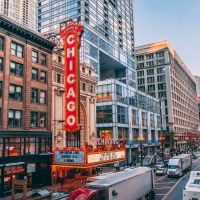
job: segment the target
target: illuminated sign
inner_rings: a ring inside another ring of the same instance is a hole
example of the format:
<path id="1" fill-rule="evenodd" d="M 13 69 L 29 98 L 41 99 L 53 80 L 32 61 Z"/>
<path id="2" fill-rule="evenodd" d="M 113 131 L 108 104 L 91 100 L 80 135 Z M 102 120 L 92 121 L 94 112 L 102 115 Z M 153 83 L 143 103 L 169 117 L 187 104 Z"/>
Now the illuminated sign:
<path id="1" fill-rule="evenodd" d="M 60 34 L 64 40 L 65 62 L 65 116 L 65 123 L 64 128 L 66 131 L 73 132 L 78 130 L 79 128 L 79 54 L 80 38 L 82 34 L 83 30 L 83 26 L 70 22 L 65 28 L 61 30 Z"/>
<path id="2" fill-rule="evenodd" d="M 54 154 L 55 164 L 65 164 L 69 163 L 74 164 L 84 164 L 84 151 L 65 151 L 57 150 L 59 151 L 55 151 Z"/>
<path id="3" fill-rule="evenodd" d="M 107 162 L 120 160 L 124 160 L 126 159 L 125 150 L 120 150 L 122 151 L 115 151 L 103 152 L 88 154 L 87 156 L 87 160 L 88 164 L 102 163 Z"/>
<path id="4" fill-rule="evenodd" d="M 5 172 L 6 174 L 6 175 L 18 173 L 21 173 L 25 171 L 25 169 L 21 168 L 20 169 L 10 170 Z"/>

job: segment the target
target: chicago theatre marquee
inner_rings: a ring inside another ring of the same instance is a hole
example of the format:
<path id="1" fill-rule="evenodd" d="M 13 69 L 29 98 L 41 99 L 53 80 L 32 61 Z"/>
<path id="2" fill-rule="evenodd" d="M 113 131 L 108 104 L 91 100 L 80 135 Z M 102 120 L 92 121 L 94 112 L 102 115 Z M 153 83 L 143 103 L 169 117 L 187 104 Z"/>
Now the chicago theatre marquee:
<path id="1" fill-rule="evenodd" d="M 53 120 L 53 144 L 54 150 L 52 172 L 54 177 L 56 173 L 58 177 L 67 177 L 70 171 L 79 169 L 79 173 L 90 175 L 93 169 L 98 166 L 125 160 L 126 156 L 124 145 L 117 143 L 111 138 L 109 134 L 105 134 L 100 138 L 97 139 L 96 132 L 96 87 L 97 81 L 94 75 L 95 73 L 93 68 L 79 62 L 79 51 L 81 36 L 83 32 L 83 26 L 69 21 L 65 26 L 61 26 L 61 30 L 60 34 L 64 42 L 64 55 L 60 52 L 55 52 L 53 56 L 53 77 L 54 81 L 53 88 Z"/>

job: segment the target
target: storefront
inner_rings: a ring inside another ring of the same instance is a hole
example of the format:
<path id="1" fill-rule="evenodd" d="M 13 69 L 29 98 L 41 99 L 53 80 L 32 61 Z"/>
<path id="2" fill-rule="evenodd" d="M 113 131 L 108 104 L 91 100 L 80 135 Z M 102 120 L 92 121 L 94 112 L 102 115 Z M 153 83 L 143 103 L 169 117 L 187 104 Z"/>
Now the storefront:
<path id="1" fill-rule="evenodd" d="M 22 179 L 26 176 L 28 180 L 28 187 L 32 188 L 36 188 L 42 186 L 51 185 L 51 162 L 52 158 L 51 149 L 51 132 L 40 132 L 18 131 L 20 132 L 4 131 L 6 132 L 1 131 L 0 146 L 1 144 L 0 163 L 1 163 L 0 168 L 0 197 L 9 195 L 11 193 L 12 181 L 13 175 L 17 179 Z"/>

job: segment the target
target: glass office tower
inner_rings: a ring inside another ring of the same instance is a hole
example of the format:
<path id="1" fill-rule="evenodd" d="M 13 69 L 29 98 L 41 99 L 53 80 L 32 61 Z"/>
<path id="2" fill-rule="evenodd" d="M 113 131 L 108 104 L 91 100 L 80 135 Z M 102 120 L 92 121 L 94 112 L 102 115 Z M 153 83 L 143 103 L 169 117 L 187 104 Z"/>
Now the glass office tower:
<path id="1" fill-rule="evenodd" d="M 81 61 L 94 67 L 100 80 L 111 78 L 117 79 L 122 82 L 136 88 L 135 66 L 134 57 L 134 36 L 133 13 L 133 0 L 60 0 L 38 0 L 38 31 L 42 33 L 58 33 L 59 31 L 60 23 L 69 19 L 72 19 L 84 25 L 85 28 L 81 48 Z"/>

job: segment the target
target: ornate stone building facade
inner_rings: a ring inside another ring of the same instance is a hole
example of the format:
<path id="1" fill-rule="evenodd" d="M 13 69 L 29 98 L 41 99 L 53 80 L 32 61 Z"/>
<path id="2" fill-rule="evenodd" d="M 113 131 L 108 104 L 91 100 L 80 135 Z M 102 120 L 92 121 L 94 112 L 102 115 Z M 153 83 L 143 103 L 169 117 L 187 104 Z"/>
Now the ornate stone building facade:
<path id="1" fill-rule="evenodd" d="M 95 146 L 96 142 L 96 85 L 97 83 L 93 73 L 95 73 L 93 68 L 89 66 L 84 64 L 80 64 L 80 146 L 83 147 L 87 142 L 87 144 Z M 53 82 L 52 93 L 52 120 L 53 142 L 53 147 L 66 147 L 66 131 L 63 129 L 64 125 L 64 106 L 65 108 L 64 101 L 64 60 L 62 52 L 57 51 L 55 50 L 53 54 L 53 63 L 52 78 Z"/>

